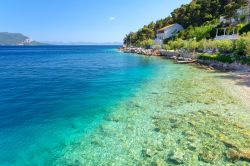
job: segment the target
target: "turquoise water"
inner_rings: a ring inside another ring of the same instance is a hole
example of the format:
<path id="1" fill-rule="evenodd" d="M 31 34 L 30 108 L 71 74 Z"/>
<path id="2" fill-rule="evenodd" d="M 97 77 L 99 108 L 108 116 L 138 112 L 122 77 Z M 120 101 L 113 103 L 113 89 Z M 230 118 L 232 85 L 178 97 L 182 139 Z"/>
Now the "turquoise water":
<path id="1" fill-rule="evenodd" d="M 211 73 L 191 66 L 174 64 L 170 61 L 154 57 L 148 57 L 119 53 L 114 46 L 49 46 L 44 47 L 0 47 L 0 165 L 172 165 L 176 164 L 187 165 L 245 165 L 250 163 L 243 159 L 232 160 L 229 153 L 233 150 L 240 151 L 250 148 L 250 131 L 248 127 L 242 126 L 241 122 L 248 122 L 248 108 L 240 101 L 232 96 L 220 82 L 219 73 Z M 228 147 L 228 142 L 237 148 Z"/>
<path id="2" fill-rule="evenodd" d="M 54 160 L 57 156 L 61 155 L 63 149 L 83 135 L 93 129 L 91 124 L 98 123 L 100 118 L 114 105 L 125 98 L 131 96 L 138 86 L 149 79 L 157 66 L 147 58 L 122 55 L 116 51 L 116 47 L 93 46 L 73 47 L 56 47 L 1 47 L 0 52 L 0 126 L 0 163 L 8 165 L 19 163 L 34 163 L 43 164 Z"/>

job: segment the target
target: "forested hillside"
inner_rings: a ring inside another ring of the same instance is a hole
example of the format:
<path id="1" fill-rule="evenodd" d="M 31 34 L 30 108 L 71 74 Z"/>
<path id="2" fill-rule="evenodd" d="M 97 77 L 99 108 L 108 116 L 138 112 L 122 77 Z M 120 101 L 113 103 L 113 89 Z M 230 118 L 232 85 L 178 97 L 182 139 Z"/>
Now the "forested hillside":
<path id="1" fill-rule="evenodd" d="M 154 39 L 156 35 L 156 31 L 161 28 L 170 24 L 177 23 L 181 24 L 185 28 L 197 30 L 201 25 L 205 25 L 201 31 L 206 30 L 211 30 L 211 25 L 218 20 L 221 15 L 229 17 L 235 14 L 236 10 L 248 2 L 245 0 L 193 0 L 188 4 L 182 5 L 182 6 L 174 10 L 171 15 L 165 18 L 149 24 L 140 29 L 136 32 L 132 32 L 127 35 L 124 39 L 124 44 L 130 43 L 133 45 L 144 45 L 151 44 L 152 40 L 150 39 Z M 183 39 L 186 36 L 182 36 Z"/>

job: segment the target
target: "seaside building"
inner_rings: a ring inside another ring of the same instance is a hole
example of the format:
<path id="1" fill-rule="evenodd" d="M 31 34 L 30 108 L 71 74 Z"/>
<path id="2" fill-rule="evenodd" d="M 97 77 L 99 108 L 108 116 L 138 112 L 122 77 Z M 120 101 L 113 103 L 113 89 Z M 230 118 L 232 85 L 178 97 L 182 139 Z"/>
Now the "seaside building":
<path id="1" fill-rule="evenodd" d="M 162 45 L 164 40 L 172 37 L 178 33 L 179 32 L 183 30 L 184 30 L 183 26 L 177 23 L 170 25 L 162 28 L 157 31 L 157 35 L 155 36 L 157 36 L 154 42 L 155 45 Z"/>
<path id="2" fill-rule="evenodd" d="M 232 40 L 236 40 L 239 38 L 239 34 L 237 26 L 237 24 L 242 23 L 248 24 L 250 21 L 250 0 L 248 0 L 248 1 L 247 5 L 242 7 L 236 11 L 236 13 L 233 17 L 229 17 L 221 16 L 220 19 L 220 23 L 223 25 L 222 28 L 217 28 L 216 31 L 216 35 L 215 40 L 222 40 L 227 39 Z"/>

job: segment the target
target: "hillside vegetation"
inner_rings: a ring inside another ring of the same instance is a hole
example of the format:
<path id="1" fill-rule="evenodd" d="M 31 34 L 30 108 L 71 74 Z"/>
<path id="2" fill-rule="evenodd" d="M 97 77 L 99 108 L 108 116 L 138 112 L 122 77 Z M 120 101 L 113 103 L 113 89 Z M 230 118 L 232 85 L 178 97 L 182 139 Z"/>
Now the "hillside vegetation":
<path id="1" fill-rule="evenodd" d="M 193 0 L 188 4 L 182 5 L 182 6 L 174 10 L 171 15 L 165 18 L 149 24 L 140 29 L 136 32 L 132 32 L 127 35 L 124 39 L 124 44 L 131 44 L 135 46 L 143 46 L 153 42 L 152 41 L 156 36 L 157 30 L 163 27 L 174 23 L 178 23 L 182 25 L 186 30 L 179 34 L 178 38 L 185 39 L 189 39 L 196 36 L 199 41 L 200 39 L 214 37 L 215 33 L 212 27 L 217 26 L 219 17 L 222 15 L 227 17 L 231 17 L 235 14 L 236 10 L 247 3 L 246 0 Z"/>

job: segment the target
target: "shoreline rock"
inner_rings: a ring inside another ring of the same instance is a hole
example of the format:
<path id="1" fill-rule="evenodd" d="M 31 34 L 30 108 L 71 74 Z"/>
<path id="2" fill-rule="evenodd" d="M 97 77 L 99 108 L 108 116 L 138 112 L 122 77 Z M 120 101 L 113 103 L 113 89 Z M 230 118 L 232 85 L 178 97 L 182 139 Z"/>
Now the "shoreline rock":
<path id="1" fill-rule="evenodd" d="M 119 50 L 125 53 L 133 53 L 149 56 L 161 56 L 160 50 L 156 49 L 150 49 L 138 48 L 132 47 L 134 48 L 120 48 Z"/>
<path id="2" fill-rule="evenodd" d="M 123 48 L 125 47 L 119 49 L 119 50 L 125 53 L 134 53 L 142 55 L 151 56 L 160 56 L 165 58 L 174 60 L 176 63 L 183 64 L 188 64 L 190 63 L 199 65 L 210 70 L 214 70 L 215 69 L 223 71 L 245 71 L 250 72 L 250 66 L 236 62 L 232 63 L 225 63 L 217 61 L 207 60 L 202 60 L 198 59 L 197 54 L 195 54 L 183 51 L 173 51 L 169 50 L 169 51 L 161 49 L 162 50 L 156 49 L 147 49 L 134 47 L 130 48 Z"/>

